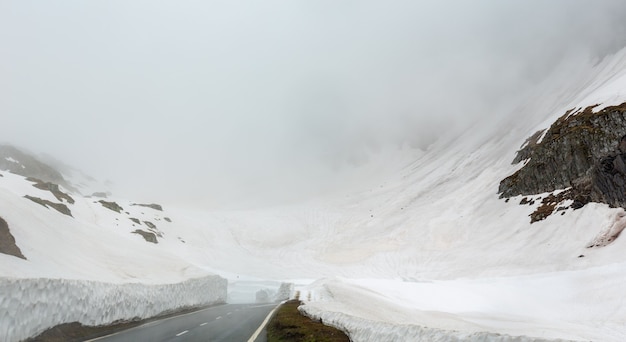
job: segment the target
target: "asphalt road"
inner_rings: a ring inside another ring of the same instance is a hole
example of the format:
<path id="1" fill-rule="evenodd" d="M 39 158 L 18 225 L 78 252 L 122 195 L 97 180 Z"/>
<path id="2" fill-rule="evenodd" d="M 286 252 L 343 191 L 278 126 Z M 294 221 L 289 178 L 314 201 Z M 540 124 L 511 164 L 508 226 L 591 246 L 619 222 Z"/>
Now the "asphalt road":
<path id="1" fill-rule="evenodd" d="M 168 318 L 152 322 L 111 335 L 89 341 L 106 342 L 133 342 L 148 341 L 152 342 L 169 341 L 181 342 L 194 341 L 204 341 L 247 342 L 261 325 L 270 312 L 278 305 L 275 304 L 225 304 L 178 316 Z M 266 342 L 266 334 L 264 330 L 254 342 Z"/>

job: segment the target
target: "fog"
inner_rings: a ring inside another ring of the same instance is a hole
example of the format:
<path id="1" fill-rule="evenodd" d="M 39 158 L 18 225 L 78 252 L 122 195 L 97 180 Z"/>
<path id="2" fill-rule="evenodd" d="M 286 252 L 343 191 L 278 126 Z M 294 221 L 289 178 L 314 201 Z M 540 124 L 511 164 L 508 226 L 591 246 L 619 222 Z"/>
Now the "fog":
<path id="1" fill-rule="evenodd" d="M 203 205 L 258 199 L 286 199 L 311 194 L 311 189 L 332 186 L 334 171 L 362 165 L 384 145 L 423 150 L 444 132 L 459 131 L 469 124 L 501 115 L 500 109 L 546 77 L 553 68 L 573 58 L 597 59 L 626 45 L 626 3 L 619 1 L 378 1 L 363 0 L 253 1 L 34 1 L 0 0 L 0 140 L 40 153 L 47 153 L 100 179 L 111 179 L 120 193 L 129 196 Z"/>

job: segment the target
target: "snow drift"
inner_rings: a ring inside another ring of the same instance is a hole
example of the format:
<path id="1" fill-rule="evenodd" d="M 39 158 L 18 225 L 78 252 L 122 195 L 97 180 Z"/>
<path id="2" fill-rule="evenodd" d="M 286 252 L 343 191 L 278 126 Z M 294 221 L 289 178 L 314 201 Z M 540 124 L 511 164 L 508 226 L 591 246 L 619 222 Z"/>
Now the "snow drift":
<path id="1" fill-rule="evenodd" d="M 173 221 L 161 207 L 136 205 L 132 201 L 116 199 L 124 208 L 124 212 L 117 212 L 103 205 L 98 198 L 93 198 L 70 192 L 63 187 L 43 186 L 39 182 L 8 172 L 0 172 L 0 213 L 9 232 L 26 259 L 0 253 L 0 340 L 9 342 L 18 341 L 34 336 L 58 324 L 77 322 L 90 326 L 111 324 L 116 321 L 147 318 L 164 312 L 225 302 L 227 298 L 227 280 L 195 265 L 171 252 L 185 247 Z M 142 236 L 132 233 L 139 229 L 159 235 L 160 244 L 147 242 Z M 44 202 L 64 206 L 73 215 L 67 215 L 43 204 Z"/>
<path id="2" fill-rule="evenodd" d="M 77 322 L 90 326 L 106 325 L 116 321 L 148 318 L 162 313 L 180 309 L 226 302 L 227 281 L 219 276 L 208 276 L 172 284 L 150 285 L 138 283 L 115 284 L 91 281 L 62 279 L 20 279 L 0 278 L 0 293 L 7 294 L 0 297 L 0 339 L 7 342 L 18 341 L 36 335 L 53 326 L 64 323 Z"/>

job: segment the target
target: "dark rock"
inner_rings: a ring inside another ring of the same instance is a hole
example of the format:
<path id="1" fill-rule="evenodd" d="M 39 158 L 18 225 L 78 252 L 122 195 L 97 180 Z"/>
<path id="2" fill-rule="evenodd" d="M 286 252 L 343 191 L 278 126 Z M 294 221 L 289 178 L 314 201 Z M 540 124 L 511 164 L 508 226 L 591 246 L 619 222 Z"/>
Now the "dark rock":
<path id="1" fill-rule="evenodd" d="M 102 206 L 113 211 L 120 213 L 123 211 L 123 208 L 120 206 L 115 202 L 108 202 L 103 200 L 97 201 L 102 204 Z"/>
<path id="2" fill-rule="evenodd" d="M 172 220 L 168 217 L 164 217 L 164 220 L 168 222 L 172 222 Z"/>
<path id="3" fill-rule="evenodd" d="M 500 196 L 506 198 L 519 195 L 532 195 L 571 187 L 571 191 L 566 193 L 568 197 L 562 200 L 570 199 L 574 201 L 570 208 L 578 209 L 590 202 L 605 203 L 613 207 L 626 207 L 626 102 L 618 106 L 608 107 L 594 114 L 592 105 L 581 112 L 570 111 L 553 123 L 540 143 L 537 133 L 529 139 L 516 158 L 517 162 L 527 160 L 526 165 L 512 175 L 501 181 L 499 189 Z M 548 209 L 543 207 L 544 214 L 534 216 L 540 220 Z M 520 204 L 528 203 L 525 197 Z"/>
<path id="4" fill-rule="evenodd" d="M 579 258 L 583 258 L 586 256 L 582 254 L 577 257 Z"/>
<path id="5" fill-rule="evenodd" d="M 61 191 L 58 184 L 43 181 L 33 177 L 26 178 L 26 180 L 36 183 L 32 185 L 37 188 L 45 191 L 49 191 L 60 201 L 64 200 L 71 204 L 75 203 L 74 199 L 66 193 Z"/>
<path id="6" fill-rule="evenodd" d="M 1 216 L 0 219 L 0 253 L 10 255 L 26 260 L 26 257 L 22 253 L 20 249 L 16 244 L 15 238 L 13 236 L 10 232 L 8 224 Z"/>
<path id="7" fill-rule="evenodd" d="M 622 142 L 621 138 L 626 135 L 626 103 L 621 105 L 608 107 L 596 113 L 592 112 L 595 106 L 587 107 L 583 112 L 568 112 L 551 125 L 540 143 L 537 138 L 530 143 L 526 143 L 514 161 L 528 160 L 527 164 L 522 168 L 512 175 L 506 178 L 500 183 L 499 192 L 502 197 L 537 194 L 570 187 L 573 181 L 584 176 L 598 163 L 600 159 L 619 149 L 620 144 L 626 150 L 626 141 Z"/>
<path id="8" fill-rule="evenodd" d="M 530 158 L 533 150 L 537 144 L 539 139 L 545 131 L 545 129 L 536 132 L 530 137 L 526 140 L 521 149 L 517 152 L 512 164 L 516 164 L 522 161 L 526 160 Z"/>
<path id="9" fill-rule="evenodd" d="M 93 197 L 106 198 L 108 197 L 106 192 L 94 192 L 91 196 Z"/>
<path id="10" fill-rule="evenodd" d="M 139 206 L 151 208 L 155 210 L 162 211 L 163 211 L 163 209 L 161 205 L 157 204 L 139 204 L 135 203 L 130 205 L 135 206 Z"/>
<path id="11" fill-rule="evenodd" d="M 129 219 L 137 224 L 141 224 L 139 219 L 135 218 L 131 218 L 133 217 L 129 218 Z"/>
<path id="12" fill-rule="evenodd" d="M 158 242 L 156 235 L 154 233 L 141 230 L 136 230 L 131 233 L 133 233 L 141 235 L 146 241 L 152 243 L 157 244 Z"/>
<path id="13" fill-rule="evenodd" d="M 12 173 L 27 177 L 32 177 L 44 180 L 44 181 L 63 185 L 67 190 L 76 191 L 63 177 L 56 169 L 34 157 L 30 154 L 24 152 L 10 145 L 0 145 L 0 169 L 9 171 Z M 11 160 L 17 161 L 17 163 L 12 161 Z"/>
<path id="14" fill-rule="evenodd" d="M 63 214 L 68 216 L 73 217 L 70 210 L 65 204 L 59 203 L 55 203 L 48 200 L 46 200 L 39 198 L 27 195 L 24 197 L 47 208 L 50 207 Z"/>
<path id="15" fill-rule="evenodd" d="M 152 229 L 156 229 L 156 225 L 149 221 L 143 221 L 145 225 Z"/>

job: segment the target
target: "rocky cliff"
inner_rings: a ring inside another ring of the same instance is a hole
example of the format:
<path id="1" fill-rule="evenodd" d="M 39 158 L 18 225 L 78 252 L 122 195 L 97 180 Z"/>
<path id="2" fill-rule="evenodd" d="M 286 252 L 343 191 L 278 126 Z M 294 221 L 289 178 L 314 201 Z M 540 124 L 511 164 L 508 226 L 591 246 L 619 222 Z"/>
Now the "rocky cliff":
<path id="1" fill-rule="evenodd" d="M 553 123 L 547 131 L 537 132 L 527 140 L 515 157 L 514 163 L 526 162 L 524 166 L 515 173 L 501 181 L 499 188 L 500 196 L 506 198 L 519 195 L 532 195 L 570 188 L 572 188 L 559 196 L 560 202 L 570 199 L 574 201 L 571 207 L 577 209 L 592 201 L 608 204 L 613 207 L 626 207 L 626 103 L 617 106 L 613 106 L 594 112 L 595 106 L 588 107 L 583 110 L 577 109 L 570 110 Z"/>

